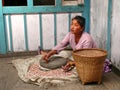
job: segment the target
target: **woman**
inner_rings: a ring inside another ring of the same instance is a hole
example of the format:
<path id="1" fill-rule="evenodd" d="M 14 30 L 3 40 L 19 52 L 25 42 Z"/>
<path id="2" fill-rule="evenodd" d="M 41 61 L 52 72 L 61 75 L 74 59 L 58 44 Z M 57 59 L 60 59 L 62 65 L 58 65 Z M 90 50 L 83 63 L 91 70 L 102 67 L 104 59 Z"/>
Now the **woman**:
<path id="1" fill-rule="evenodd" d="M 46 60 L 47 63 L 49 57 L 55 54 L 57 54 L 61 51 L 69 44 L 73 50 L 75 50 L 85 48 L 96 48 L 96 46 L 91 36 L 86 32 L 84 32 L 85 28 L 85 18 L 81 16 L 75 16 L 72 20 L 70 27 L 70 31 L 60 43 L 56 46 L 49 52 L 43 56 L 43 59 Z M 68 63 L 63 69 L 66 69 L 67 66 L 71 64 L 72 65 L 76 64 L 73 62 L 72 63 Z"/>

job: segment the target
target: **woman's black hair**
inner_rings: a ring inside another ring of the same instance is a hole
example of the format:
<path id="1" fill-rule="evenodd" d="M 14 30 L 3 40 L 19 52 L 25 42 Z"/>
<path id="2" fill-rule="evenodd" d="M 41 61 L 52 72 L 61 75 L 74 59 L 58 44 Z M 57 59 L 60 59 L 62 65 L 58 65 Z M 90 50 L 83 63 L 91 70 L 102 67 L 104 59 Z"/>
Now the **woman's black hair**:
<path id="1" fill-rule="evenodd" d="M 74 19 L 78 21 L 77 22 L 81 25 L 80 26 L 85 28 L 85 18 L 81 16 L 75 16 L 75 17 L 71 19 L 74 20 Z"/>

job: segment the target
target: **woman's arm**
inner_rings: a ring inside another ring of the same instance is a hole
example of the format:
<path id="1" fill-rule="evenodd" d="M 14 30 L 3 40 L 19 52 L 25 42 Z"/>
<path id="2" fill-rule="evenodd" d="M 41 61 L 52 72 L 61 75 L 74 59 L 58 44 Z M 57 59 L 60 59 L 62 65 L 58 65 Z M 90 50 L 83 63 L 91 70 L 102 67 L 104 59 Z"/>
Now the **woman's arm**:
<path id="1" fill-rule="evenodd" d="M 52 49 L 52 50 L 56 50 L 58 54 L 61 50 L 62 50 L 69 44 L 70 34 L 71 33 L 68 33 L 61 42 Z"/>

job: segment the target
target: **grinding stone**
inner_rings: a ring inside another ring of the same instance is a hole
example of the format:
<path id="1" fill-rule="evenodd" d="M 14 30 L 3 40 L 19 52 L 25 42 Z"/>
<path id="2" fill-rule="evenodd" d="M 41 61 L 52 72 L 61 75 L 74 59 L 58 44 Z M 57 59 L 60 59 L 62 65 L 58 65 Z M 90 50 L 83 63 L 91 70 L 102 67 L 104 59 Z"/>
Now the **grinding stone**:
<path id="1" fill-rule="evenodd" d="M 40 65 L 45 68 L 50 69 L 56 69 L 62 67 L 60 66 L 65 66 L 67 63 L 67 59 L 59 56 L 54 56 L 48 59 L 48 63 L 47 64 L 45 60 L 40 60 Z"/>

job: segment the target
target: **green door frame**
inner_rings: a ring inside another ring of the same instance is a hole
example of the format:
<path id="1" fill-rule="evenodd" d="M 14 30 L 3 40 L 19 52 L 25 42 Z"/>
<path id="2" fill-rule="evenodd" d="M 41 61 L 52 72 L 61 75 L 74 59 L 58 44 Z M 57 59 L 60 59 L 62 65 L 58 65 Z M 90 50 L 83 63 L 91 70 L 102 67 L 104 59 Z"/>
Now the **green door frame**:
<path id="1" fill-rule="evenodd" d="M 0 54 L 6 54 L 8 52 L 7 48 L 7 44 L 6 35 L 5 35 L 6 33 L 4 25 L 5 24 L 4 21 L 5 21 L 4 19 L 4 15 L 7 14 L 20 14 L 35 13 L 60 13 L 58 12 L 64 13 L 64 12 L 68 13 L 81 12 L 82 14 L 86 19 L 86 32 L 89 32 L 90 26 L 89 27 L 90 21 L 90 0 L 84 0 L 84 5 L 72 6 L 62 6 L 62 0 L 56 0 L 56 5 L 54 6 L 33 6 L 33 0 L 27 0 L 27 6 L 2 6 L 2 0 L 0 0 Z"/>

